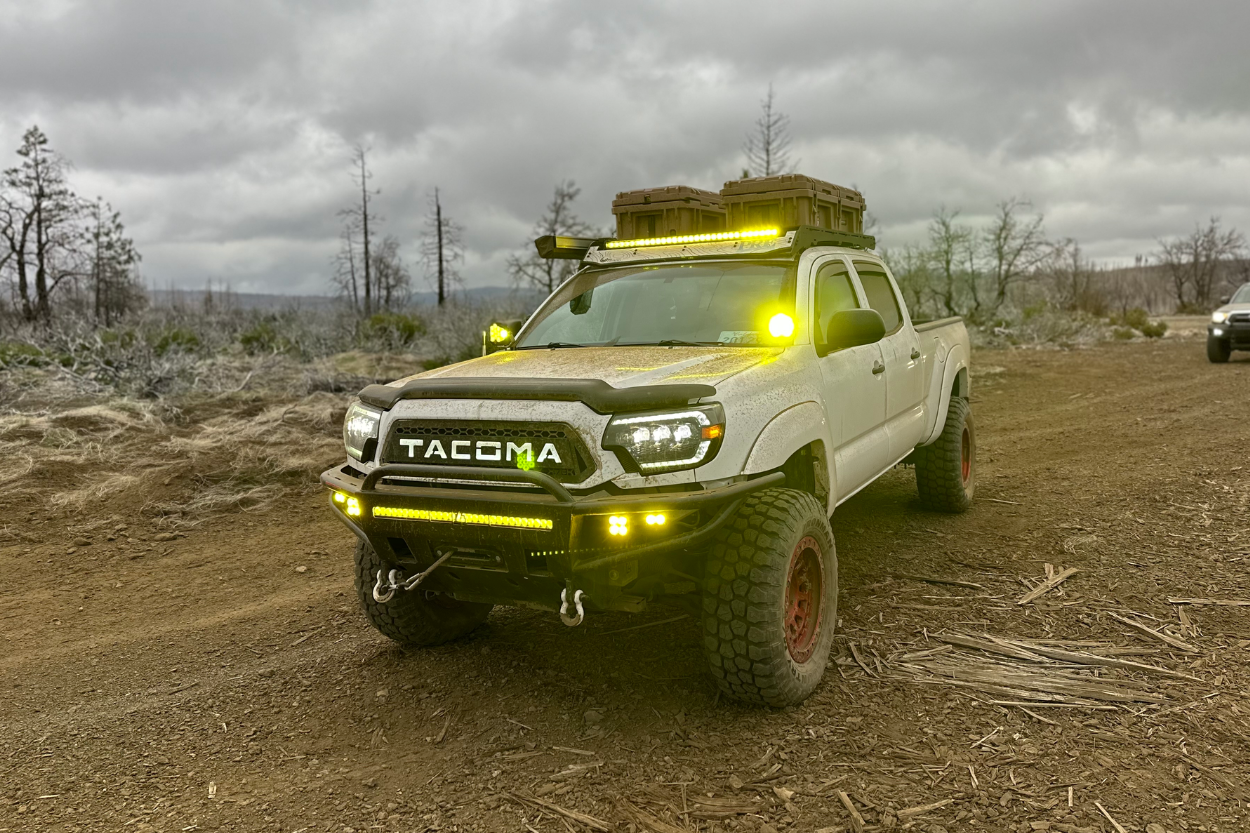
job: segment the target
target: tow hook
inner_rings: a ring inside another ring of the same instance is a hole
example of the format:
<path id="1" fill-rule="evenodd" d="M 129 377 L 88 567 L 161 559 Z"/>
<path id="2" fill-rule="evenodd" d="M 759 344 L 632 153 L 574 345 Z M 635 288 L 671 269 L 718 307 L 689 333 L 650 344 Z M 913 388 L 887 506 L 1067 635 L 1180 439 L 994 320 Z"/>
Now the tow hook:
<path id="1" fill-rule="evenodd" d="M 568 587 L 561 591 L 561 599 L 560 616 L 562 623 L 569 627 L 575 627 L 581 624 L 584 619 L 584 609 L 582 604 L 585 594 L 581 589 L 576 590 L 573 595 L 572 603 L 576 611 L 576 616 L 572 616 L 569 611 L 570 605 L 568 598 Z"/>
<path id="2" fill-rule="evenodd" d="M 455 549 L 450 549 L 444 553 L 429 568 L 414 576 L 405 580 L 399 569 L 391 569 L 384 580 L 383 575 L 383 570 L 378 570 L 375 584 L 372 591 L 373 599 L 380 604 L 384 604 L 390 601 L 396 591 L 401 589 L 408 591 L 414 590 L 432 573 L 455 553 Z"/>

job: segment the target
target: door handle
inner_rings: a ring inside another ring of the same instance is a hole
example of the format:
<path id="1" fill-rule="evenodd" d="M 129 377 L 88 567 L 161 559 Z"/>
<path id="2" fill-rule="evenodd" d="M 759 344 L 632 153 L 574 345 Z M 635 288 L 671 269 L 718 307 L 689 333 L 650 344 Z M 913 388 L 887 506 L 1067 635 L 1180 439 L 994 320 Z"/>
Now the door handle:
<path id="1" fill-rule="evenodd" d="M 921 356 L 921 352 L 917 349 L 913 348 L 910 355 L 911 360 L 918 360 Z"/>
<path id="2" fill-rule="evenodd" d="M 885 370 L 885 365 L 879 361 L 876 361 L 872 369 L 872 372 L 874 375 L 883 373 Z"/>

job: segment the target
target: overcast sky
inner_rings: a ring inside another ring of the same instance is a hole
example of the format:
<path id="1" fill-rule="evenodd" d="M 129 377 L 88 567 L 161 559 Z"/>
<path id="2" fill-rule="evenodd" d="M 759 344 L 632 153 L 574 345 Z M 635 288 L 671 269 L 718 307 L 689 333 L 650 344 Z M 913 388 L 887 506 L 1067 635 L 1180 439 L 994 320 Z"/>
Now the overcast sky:
<path id="1" fill-rule="evenodd" d="M 428 193 L 439 186 L 448 213 L 465 227 L 469 252 L 464 272 L 468 286 L 506 285 L 505 257 L 522 249 L 557 180 L 576 180 L 583 219 L 608 229 L 616 191 L 678 183 L 715 190 L 743 169 L 742 142 L 771 81 L 779 108 L 790 116 L 799 172 L 862 189 L 887 247 L 921 240 L 928 216 L 942 204 L 974 219 L 1010 195 L 1031 198 L 1053 237 L 1075 237 L 1097 259 L 1122 262 L 1153 250 L 1157 237 L 1184 232 L 1213 214 L 1250 233 L 1250 2 L 1003 2 L 571 2 L 402 2 L 99 0 L 0 0 L 0 166 L 13 165 L 22 130 L 37 123 L 75 166 L 71 183 L 82 196 L 102 196 L 118 209 L 142 252 L 145 277 L 154 285 L 201 288 L 209 278 L 246 292 L 326 293 L 339 224 L 336 211 L 351 204 L 350 149 L 357 141 L 370 148 L 380 213 L 414 267 Z"/>

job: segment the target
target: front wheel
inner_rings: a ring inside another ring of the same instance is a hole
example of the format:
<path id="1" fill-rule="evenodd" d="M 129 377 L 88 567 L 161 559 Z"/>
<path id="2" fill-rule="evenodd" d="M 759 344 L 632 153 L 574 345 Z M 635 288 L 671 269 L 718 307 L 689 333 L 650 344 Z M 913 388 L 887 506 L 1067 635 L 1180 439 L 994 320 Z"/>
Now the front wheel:
<path id="1" fill-rule="evenodd" d="M 969 403 L 966 399 L 952 396 L 943 430 L 935 442 L 916 448 L 914 454 L 915 469 L 918 492 L 922 504 L 932 510 L 955 513 L 965 512 L 971 505 L 976 487 L 976 431 Z"/>
<path id="2" fill-rule="evenodd" d="M 1224 363 L 1228 362 L 1231 354 L 1231 349 L 1228 341 L 1220 338 L 1214 338 L 1209 336 L 1207 342 L 1207 354 L 1208 358 L 1211 363 Z"/>
<path id="3" fill-rule="evenodd" d="M 400 644 L 415 647 L 424 647 L 438 645 L 466 635 L 486 620 L 493 605 L 458 601 L 441 594 L 427 592 L 420 588 L 412 591 L 397 590 L 387 603 L 378 603 L 373 596 L 373 589 L 379 569 L 385 575 L 394 565 L 385 565 L 372 546 L 362 541 L 357 544 L 355 555 L 355 587 L 363 610 L 371 625 L 382 634 Z"/>
<path id="4" fill-rule="evenodd" d="M 790 489 L 768 489 L 747 497 L 732 519 L 719 530 L 706 562 L 703 595 L 704 646 L 707 659 L 722 692 L 737 700 L 769 706 L 785 706 L 800 703 L 816 688 L 826 669 L 837 619 L 837 562 L 834 540 L 823 506 L 810 494 Z"/>

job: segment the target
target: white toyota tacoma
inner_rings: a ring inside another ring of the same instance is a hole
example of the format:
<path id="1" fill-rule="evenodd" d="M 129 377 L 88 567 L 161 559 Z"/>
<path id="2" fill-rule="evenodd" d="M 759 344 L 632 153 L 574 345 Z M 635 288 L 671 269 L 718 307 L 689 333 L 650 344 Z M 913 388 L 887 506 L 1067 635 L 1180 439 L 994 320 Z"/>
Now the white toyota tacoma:
<path id="1" fill-rule="evenodd" d="M 837 562 L 829 518 L 839 505 L 899 463 L 914 463 L 921 505 L 936 511 L 968 510 L 976 485 L 975 430 L 969 406 L 969 340 L 961 319 L 914 322 L 871 236 L 801 228 L 624 241 L 543 238 L 540 253 L 581 259 L 581 268 L 522 325 L 492 324 L 496 353 L 363 390 L 349 409 L 344 431 L 349 460 L 321 475 L 337 513 L 358 538 L 356 582 L 365 613 L 381 633 L 404 644 L 432 645 L 463 635 L 484 621 L 495 603 L 556 610 L 570 626 L 596 611 L 640 611 L 663 597 L 690 596 L 700 605 L 707 661 L 723 693 L 769 706 L 798 703 L 812 692 L 826 669 L 837 617 Z"/>

